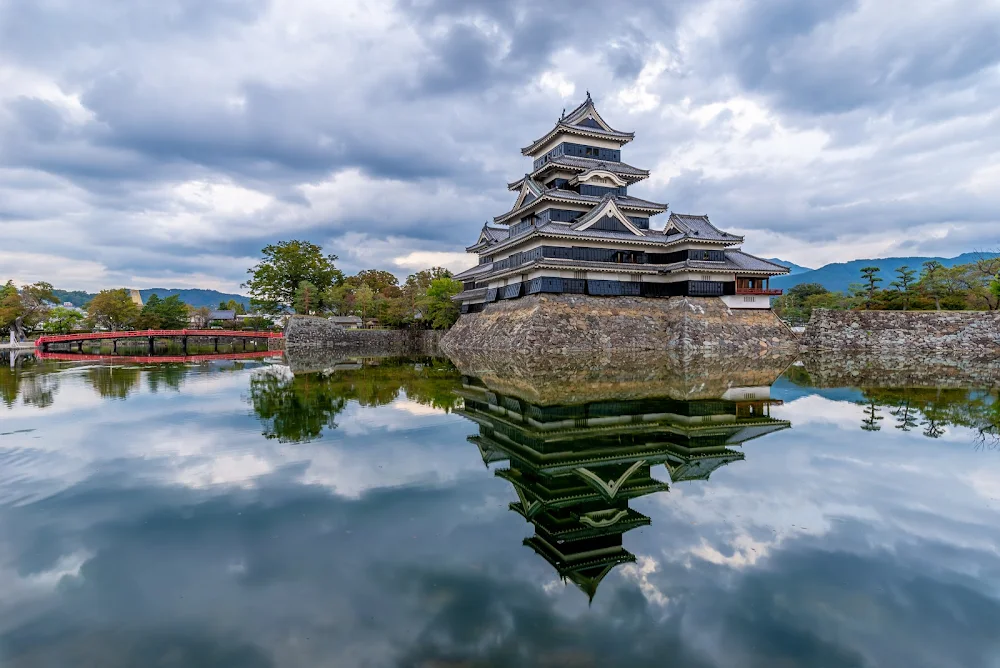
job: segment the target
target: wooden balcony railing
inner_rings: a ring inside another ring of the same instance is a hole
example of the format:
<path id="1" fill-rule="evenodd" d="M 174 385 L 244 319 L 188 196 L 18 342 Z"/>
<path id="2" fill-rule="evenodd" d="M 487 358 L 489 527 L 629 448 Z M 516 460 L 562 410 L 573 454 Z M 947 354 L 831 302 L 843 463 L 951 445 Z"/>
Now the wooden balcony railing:
<path id="1" fill-rule="evenodd" d="M 779 296 L 783 294 L 783 289 L 758 288 L 754 288 L 736 287 L 736 295 L 751 295 L 774 296 Z"/>

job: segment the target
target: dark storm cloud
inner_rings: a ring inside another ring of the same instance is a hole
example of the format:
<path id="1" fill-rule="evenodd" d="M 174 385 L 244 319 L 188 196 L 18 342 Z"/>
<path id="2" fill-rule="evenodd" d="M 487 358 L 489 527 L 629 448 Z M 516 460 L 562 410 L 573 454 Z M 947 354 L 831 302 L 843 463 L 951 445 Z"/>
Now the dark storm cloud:
<path id="1" fill-rule="evenodd" d="M 724 62 L 719 67 L 733 68 L 745 89 L 772 93 L 783 106 L 805 114 L 843 113 L 864 106 L 885 107 L 907 92 L 949 82 L 957 82 L 1000 62 L 1000 15 L 954 12 L 925 30 L 870 32 L 870 39 L 857 46 L 835 44 L 834 35 L 845 36 L 850 30 L 866 29 L 856 21 L 837 33 L 833 26 L 860 8 L 857 0 L 820 1 L 760 0 L 743 4 L 737 18 L 722 32 Z"/>

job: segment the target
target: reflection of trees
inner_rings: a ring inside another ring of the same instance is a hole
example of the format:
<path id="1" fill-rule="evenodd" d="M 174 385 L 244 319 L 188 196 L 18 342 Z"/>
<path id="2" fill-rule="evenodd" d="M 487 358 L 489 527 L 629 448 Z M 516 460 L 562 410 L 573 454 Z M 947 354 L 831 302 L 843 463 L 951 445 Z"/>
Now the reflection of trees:
<path id="1" fill-rule="evenodd" d="M 124 399 L 138 388 L 142 371 L 138 368 L 101 366 L 95 366 L 87 369 L 86 378 L 102 398 Z"/>
<path id="2" fill-rule="evenodd" d="M 178 391 L 182 381 L 188 372 L 188 368 L 182 364 L 162 364 L 150 367 L 146 371 L 147 381 L 147 385 L 150 391 L 155 393 L 161 390 L 171 390 Z"/>
<path id="3" fill-rule="evenodd" d="M 346 399 L 337 394 L 335 388 L 331 387 L 320 374 L 309 374 L 298 376 L 282 375 L 276 367 L 253 374 L 250 381 L 249 396 L 255 412 L 264 426 L 264 435 L 268 438 L 289 442 L 309 441 L 318 437 L 325 428 L 336 429 L 335 417 L 346 407 Z"/>
<path id="4" fill-rule="evenodd" d="M 54 403 L 54 397 L 59 385 L 57 378 L 50 372 L 54 370 L 41 363 L 32 356 L 26 356 L 16 360 L 16 369 L 9 368 L 9 357 L 0 368 L 0 400 L 8 407 L 12 407 L 20 396 L 25 405 L 29 405 L 41 408 L 46 408 Z"/>
<path id="5" fill-rule="evenodd" d="M 861 428 L 866 431 L 877 431 L 881 430 L 881 426 L 879 422 L 884 419 L 879 413 L 880 409 L 874 402 L 870 402 L 868 406 L 866 406 Z"/>
<path id="6" fill-rule="evenodd" d="M 962 389 L 921 388 L 891 388 L 887 389 L 866 389 L 862 392 L 875 411 L 885 406 L 897 421 L 896 427 L 905 431 L 920 425 L 923 435 L 932 438 L 937 438 L 944 434 L 946 426 L 955 426 L 975 430 L 979 441 L 985 444 L 1000 444 L 1000 399 L 996 390 L 986 391 Z"/>
<path id="7" fill-rule="evenodd" d="M 0 400 L 8 407 L 12 407 L 18 398 L 20 385 L 20 374 L 15 370 L 11 370 L 4 365 L 0 367 Z"/>
<path id="8" fill-rule="evenodd" d="M 410 360 L 382 360 L 377 364 L 366 364 L 356 368 L 337 369 L 327 372 L 292 375 L 283 368 L 273 368 L 260 371 L 251 377 L 249 399 L 256 414 L 264 426 L 264 435 L 285 442 L 309 441 L 318 438 L 325 429 L 336 429 L 335 418 L 351 400 L 370 407 L 388 404 L 400 397 L 401 390 L 411 400 L 448 411 L 459 405 L 460 399 L 455 391 L 461 384 L 460 374 L 449 363 L 432 360 L 417 362 Z"/>

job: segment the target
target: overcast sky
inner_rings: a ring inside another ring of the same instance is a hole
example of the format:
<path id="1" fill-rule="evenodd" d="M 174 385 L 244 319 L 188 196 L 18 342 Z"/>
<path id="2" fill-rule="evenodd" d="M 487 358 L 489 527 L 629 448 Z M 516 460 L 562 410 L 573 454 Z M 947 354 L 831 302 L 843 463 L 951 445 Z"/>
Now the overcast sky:
<path id="1" fill-rule="evenodd" d="M 906 254 L 945 255 L 1000 247 L 1000 9 L 999 0 L 727 0 L 624 3 L 467 0 L 271 0 L 0 0 L 0 279 L 47 280 L 63 288 L 202 287 L 236 291 L 263 245 L 282 239 L 306 238 L 337 254 L 344 271 L 386 267 L 401 276 L 438 263 L 458 270 L 475 262 L 463 252 L 486 220 L 509 209 L 515 197 L 504 186 L 531 168 L 518 149 L 548 131 L 564 108 L 573 108 L 590 90 L 604 118 L 618 129 L 637 132 L 622 158 L 653 173 L 631 192 L 669 204 L 678 213 L 707 213 L 720 227 L 747 234 L 746 251 L 814 266 L 856 258 Z"/>

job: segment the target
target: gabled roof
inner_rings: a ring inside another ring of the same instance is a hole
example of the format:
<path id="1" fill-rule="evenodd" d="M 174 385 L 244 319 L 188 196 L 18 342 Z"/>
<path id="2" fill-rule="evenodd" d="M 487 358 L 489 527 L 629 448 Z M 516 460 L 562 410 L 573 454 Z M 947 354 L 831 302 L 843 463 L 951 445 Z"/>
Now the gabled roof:
<path id="1" fill-rule="evenodd" d="M 530 175 L 526 174 L 521 180 L 521 189 L 518 197 L 513 207 L 515 209 L 519 208 L 524 205 L 529 203 L 541 195 L 545 190 L 542 186 L 532 179 Z"/>
<path id="2" fill-rule="evenodd" d="M 583 195 L 574 191 L 552 188 L 543 191 L 539 197 L 515 207 L 508 212 L 494 218 L 494 222 L 504 224 L 539 201 L 556 201 L 571 202 L 589 205 L 595 205 L 601 203 L 603 198 L 595 195 Z M 630 196 L 613 195 L 614 199 L 620 208 L 641 211 L 655 215 L 666 210 L 669 205 L 654 202 Z"/>
<path id="3" fill-rule="evenodd" d="M 631 141 L 634 137 L 634 133 L 614 130 L 599 114 L 588 92 L 586 100 L 568 114 L 564 114 L 557 122 L 553 129 L 527 147 L 522 148 L 522 155 L 532 155 L 538 148 L 560 132 L 613 140 L 622 145 Z"/>
<path id="4" fill-rule="evenodd" d="M 601 203 L 586 214 L 573 223 L 572 228 L 574 230 L 581 231 L 589 228 L 599 221 L 608 216 L 616 219 L 628 230 L 637 236 L 641 237 L 645 235 L 643 231 L 634 225 L 617 205 L 614 197 L 609 193 L 602 198 Z"/>
<path id="5" fill-rule="evenodd" d="M 538 180 L 539 175 L 551 169 L 562 168 L 568 171 L 584 172 L 594 169 L 602 169 L 613 173 L 626 179 L 632 184 L 648 177 L 650 172 L 622 162 L 616 162 L 597 159 L 563 155 L 550 157 L 546 162 L 531 173 L 531 177 Z M 524 177 L 508 184 L 508 190 L 519 190 Z"/>
<path id="6" fill-rule="evenodd" d="M 561 118 L 561 122 L 569 125 L 602 129 L 607 132 L 618 134 L 626 134 L 613 129 L 599 114 L 588 91 L 584 102 L 567 114 Z"/>
<path id="7" fill-rule="evenodd" d="M 715 227 L 710 221 L 707 215 L 695 215 L 671 213 L 663 233 L 670 234 L 673 230 L 688 237 L 716 241 L 730 241 L 738 243 L 743 241 L 743 237 L 724 232 Z"/>
<path id="8" fill-rule="evenodd" d="M 505 228 L 496 228 L 490 227 L 486 223 L 482 228 L 476 243 L 465 248 L 467 252 L 473 252 L 508 239 L 509 235 L 509 230 Z"/>

